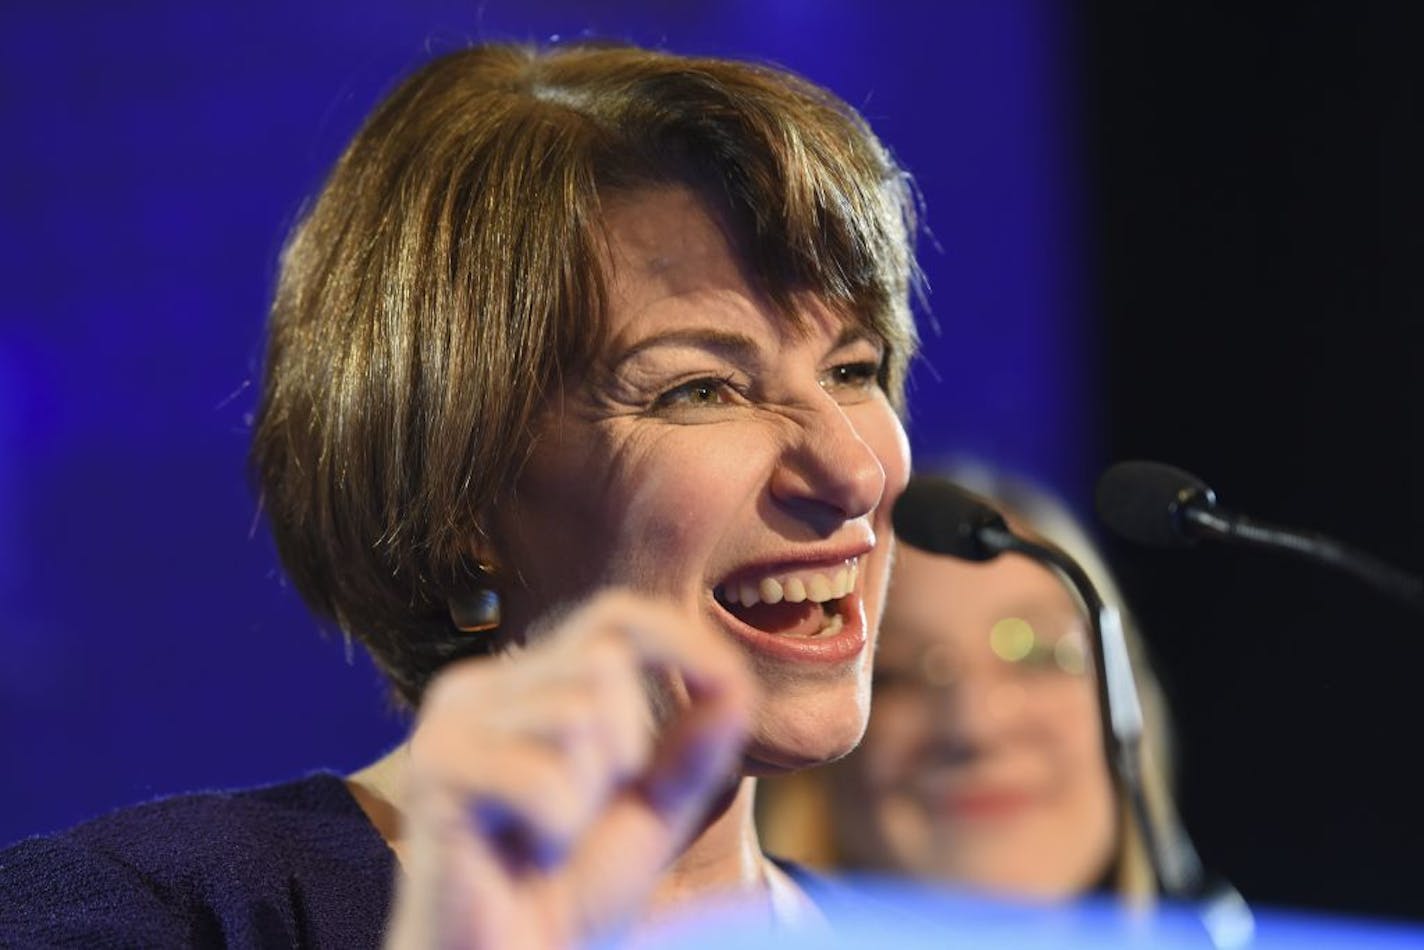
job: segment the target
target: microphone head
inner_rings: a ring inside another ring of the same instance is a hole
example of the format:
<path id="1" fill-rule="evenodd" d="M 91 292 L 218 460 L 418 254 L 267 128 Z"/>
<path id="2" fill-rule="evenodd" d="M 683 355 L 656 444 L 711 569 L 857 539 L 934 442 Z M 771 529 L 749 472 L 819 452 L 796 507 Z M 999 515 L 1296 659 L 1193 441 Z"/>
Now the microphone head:
<path id="1" fill-rule="evenodd" d="M 985 529 L 994 529 L 1002 535 L 1008 531 L 1004 518 L 990 505 L 958 485 L 942 477 L 914 476 L 892 509 L 892 521 L 896 534 L 903 542 L 927 552 L 978 562 L 990 560 L 1003 549 L 984 538 Z"/>
<path id="2" fill-rule="evenodd" d="M 1096 508 L 1104 523 L 1118 535 L 1140 544 L 1155 546 L 1185 546 L 1195 540 L 1183 515 L 1184 508 L 1193 505 L 1209 509 L 1216 505 L 1216 496 L 1202 480 L 1187 472 L 1164 463 L 1138 460 L 1118 463 L 1107 469 L 1099 479 L 1096 488 Z"/>

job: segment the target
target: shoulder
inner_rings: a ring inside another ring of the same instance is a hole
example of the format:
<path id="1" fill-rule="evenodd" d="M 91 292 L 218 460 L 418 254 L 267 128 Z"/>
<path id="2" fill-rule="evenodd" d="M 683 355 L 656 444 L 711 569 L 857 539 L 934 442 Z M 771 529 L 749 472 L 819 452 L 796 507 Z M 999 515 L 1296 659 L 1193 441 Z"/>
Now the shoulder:
<path id="1" fill-rule="evenodd" d="M 30 839 L 0 854 L 0 945 L 9 933 L 33 941 L 165 945 L 208 942 L 301 944 L 321 933 L 340 945 L 376 942 L 388 903 L 392 864 L 390 853 L 336 775 L 322 772 L 296 781 L 257 789 L 176 796 L 128 808 L 49 837 Z"/>

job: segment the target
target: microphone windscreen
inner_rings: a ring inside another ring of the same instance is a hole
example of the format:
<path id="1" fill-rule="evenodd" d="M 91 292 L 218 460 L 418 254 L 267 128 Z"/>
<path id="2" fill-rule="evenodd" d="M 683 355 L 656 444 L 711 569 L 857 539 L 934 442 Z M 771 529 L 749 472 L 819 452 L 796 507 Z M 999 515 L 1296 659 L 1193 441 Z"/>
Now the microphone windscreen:
<path id="1" fill-rule="evenodd" d="M 1181 546 L 1193 541 L 1180 517 L 1181 507 L 1198 500 L 1208 507 L 1215 503 L 1215 496 L 1202 480 L 1187 472 L 1163 463 L 1139 460 L 1118 463 L 1107 469 L 1099 479 L 1096 488 L 1096 506 L 1100 517 L 1111 530 L 1128 540 L 1151 546 Z"/>
<path id="2" fill-rule="evenodd" d="M 986 561 L 996 556 L 1000 549 L 986 543 L 979 533 L 984 527 L 1007 531 L 1003 518 L 995 509 L 971 493 L 947 479 L 929 476 L 914 476 L 895 504 L 892 513 L 892 522 L 897 536 L 905 543 L 928 552 L 973 561 Z"/>

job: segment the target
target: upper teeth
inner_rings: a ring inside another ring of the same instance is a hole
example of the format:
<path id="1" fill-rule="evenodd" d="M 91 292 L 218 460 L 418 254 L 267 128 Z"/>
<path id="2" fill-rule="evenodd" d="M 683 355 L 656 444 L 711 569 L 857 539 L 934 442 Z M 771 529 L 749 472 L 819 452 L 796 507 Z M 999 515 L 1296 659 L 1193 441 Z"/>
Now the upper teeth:
<path id="1" fill-rule="evenodd" d="M 828 571 L 797 571 L 728 583 L 720 587 L 721 599 L 730 604 L 750 606 L 760 603 L 776 604 L 784 600 L 791 603 L 807 601 L 821 603 L 847 595 L 855 587 L 858 573 L 857 559 L 850 559 L 838 568 Z"/>

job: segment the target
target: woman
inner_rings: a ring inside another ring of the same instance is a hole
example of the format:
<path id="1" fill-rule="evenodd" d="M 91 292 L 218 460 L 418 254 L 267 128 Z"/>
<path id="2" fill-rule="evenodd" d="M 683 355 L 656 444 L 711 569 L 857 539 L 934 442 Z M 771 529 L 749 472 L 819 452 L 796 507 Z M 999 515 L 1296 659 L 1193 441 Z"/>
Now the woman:
<path id="1" fill-rule="evenodd" d="M 31 928 L 55 940 L 97 935 L 146 944 L 200 941 L 371 944 L 382 936 L 393 877 L 400 883 L 386 938 L 392 945 L 561 946 L 647 922 L 663 909 L 724 891 L 759 901 L 780 924 L 810 911 L 794 876 L 762 857 L 751 817 L 754 778 L 843 756 L 864 730 L 873 649 L 891 557 L 890 506 L 907 479 L 908 449 L 898 414 L 904 371 L 914 345 L 906 179 L 857 114 L 826 92 L 776 69 L 615 47 L 525 48 L 493 45 L 447 55 L 418 71 L 376 109 L 344 154 L 284 253 L 251 458 L 284 567 L 313 610 L 365 645 L 416 717 L 408 742 L 343 782 L 327 774 L 267 790 L 162 801 L 14 849 L 1 860 L 0 907 L 23 907 Z"/>
<path id="2" fill-rule="evenodd" d="M 763 788 L 759 810 L 768 850 L 814 864 L 889 871 L 1008 895 L 1057 900 L 1107 888 L 1135 902 L 1152 898 L 1157 886 L 1136 820 L 1115 791 L 1105 758 L 1085 614 L 1069 588 L 1047 568 L 1013 553 L 980 564 L 934 555 L 902 545 L 897 553 L 876 662 L 874 711 L 862 746 L 832 769 L 776 781 Z M 1083 528 L 1061 503 L 1028 482 L 963 465 L 949 474 L 1004 512 L 1017 532 L 1053 541 L 1083 565 L 1106 600 L 1123 609 L 1116 585 Z M 1166 707 L 1129 622 L 1126 630 L 1146 716 L 1146 793 L 1160 820 L 1170 817 Z"/>

